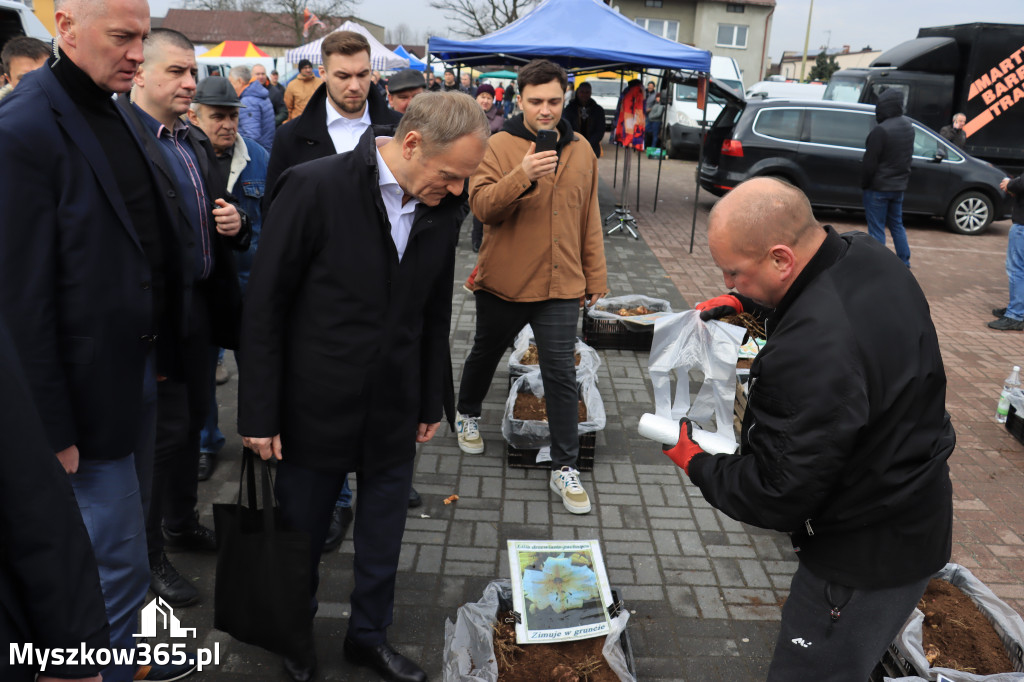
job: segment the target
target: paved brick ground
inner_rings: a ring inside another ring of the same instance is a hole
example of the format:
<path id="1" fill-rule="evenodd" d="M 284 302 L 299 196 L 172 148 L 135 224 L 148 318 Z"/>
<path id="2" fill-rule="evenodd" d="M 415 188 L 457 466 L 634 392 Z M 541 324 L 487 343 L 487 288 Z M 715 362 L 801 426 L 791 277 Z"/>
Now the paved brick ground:
<path id="1" fill-rule="evenodd" d="M 763 679 L 774 642 L 780 610 L 795 563 L 787 537 L 736 523 L 710 507 L 676 467 L 664 459 L 657 446 L 636 436 L 638 417 L 653 406 L 644 353 L 601 351 L 600 385 L 609 425 L 598 437 L 595 471 L 582 477 L 596 505 L 590 516 L 570 516 L 549 492 L 543 472 L 505 467 L 500 425 L 508 373 L 501 365 L 484 408 L 483 427 L 488 452 L 482 456 L 462 456 L 447 428 L 419 454 L 415 484 L 425 498 L 425 507 L 410 512 L 399 576 L 395 619 L 389 638 L 402 651 L 421 662 L 433 680 L 439 678 L 444 623 L 463 602 L 476 600 L 489 579 L 508 576 L 506 540 L 513 538 L 600 538 L 611 580 L 632 614 L 629 630 L 640 680 L 703 682 Z M 963 237 L 946 233 L 933 221 L 915 220 L 909 225 L 913 268 L 931 303 L 949 375 L 948 405 L 958 431 L 959 446 L 952 460 L 956 516 L 954 560 L 968 566 L 1019 611 L 1024 604 L 1024 521 L 1018 500 L 1024 482 L 1022 448 L 992 419 L 1000 383 L 1012 363 L 1024 360 L 1024 335 L 986 330 L 990 307 L 1005 304 L 1006 288 L 1002 264 L 1008 223 L 998 223 L 987 236 Z M 670 300 L 677 309 L 723 291 L 721 276 L 708 255 L 704 230 L 713 196 L 700 194 L 694 250 L 690 253 L 694 162 L 664 162 L 657 212 L 653 211 L 656 162 L 641 161 L 640 206 L 633 209 L 643 237 L 639 242 L 618 234 L 605 239 L 613 293 L 642 293 Z M 207 597 L 201 605 L 177 612 L 184 625 L 199 628 L 200 645 L 220 644 L 223 664 L 196 680 L 286 680 L 277 657 L 234 641 L 212 628 L 213 556 L 177 554 L 173 560 Z M 350 540 L 323 560 L 317 635 L 322 680 L 376 680 L 343 662 L 339 646 L 346 626 L 353 545 Z M 474 264 L 467 229 L 463 231 L 454 290 L 453 350 L 457 380 L 470 347 L 475 322 L 472 300 L 459 286 Z M 229 502 L 236 492 L 238 439 L 228 427 L 229 439 L 220 469 L 201 488 L 201 511 L 208 522 L 211 502 Z M 614 151 L 610 147 L 601 161 L 603 215 L 607 215 L 622 186 L 612 189 Z M 234 425 L 235 378 L 219 392 L 223 425 Z M 861 215 L 836 213 L 818 217 L 846 229 L 864 229 Z M 440 500 L 454 492 L 461 498 L 447 507 Z M 630 204 L 636 203 L 636 180 L 630 183 Z"/>

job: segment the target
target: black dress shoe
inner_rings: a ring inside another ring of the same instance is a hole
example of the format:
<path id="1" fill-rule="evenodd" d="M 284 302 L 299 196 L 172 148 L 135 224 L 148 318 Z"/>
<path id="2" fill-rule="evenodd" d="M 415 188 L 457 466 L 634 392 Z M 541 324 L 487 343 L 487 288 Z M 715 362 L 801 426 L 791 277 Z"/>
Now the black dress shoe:
<path id="1" fill-rule="evenodd" d="M 199 594 L 195 586 L 181 576 L 169 561 L 165 553 L 161 553 L 160 557 L 156 564 L 151 566 L 151 578 L 150 589 L 156 595 L 162 598 L 173 607 L 182 607 L 194 604 L 199 601 Z"/>
<path id="2" fill-rule="evenodd" d="M 212 453 L 201 452 L 199 456 L 197 480 L 202 481 L 206 481 L 211 477 L 213 472 L 216 467 L 216 455 Z"/>
<path id="3" fill-rule="evenodd" d="M 294 682 L 308 682 L 313 679 L 317 664 L 315 655 L 314 654 L 308 662 L 304 662 L 287 657 L 283 658 L 283 664 L 286 671 Z"/>
<path id="4" fill-rule="evenodd" d="M 416 508 L 422 506 L 423 502 L 421 496 L 415 489 L 411 487 L 409 496 L 408 505 L 409 508 Z"/>
<path id="5" fill-rule="evenodd" d="M 350 507 L 343 507 L 335 506 L 330 523 L 327 535 L 322 552 L 330 552 L 338 548 L 342 542 L 349 527 L 354 517 L 354 513 Z"/>
<path id="6" fill-rule="evenodd" d="M 1006 308 L 1004 307 L 1002 308 L 995 308 L 991 311 L 993 316 L 997 318 L 1001 318 L 1001 317 L 1005 316 Z"/>
<path id="7" fill-rule="evenodd" d="M 215 531 L 197 522 L 195 526 L 179 531 L 171 530 L 165 526 L 162 530 L 166 546 L 178 549 L 206 551 L 216 551 L 217 547 Z"/>
<path id="8" fill-rule="evenodd" d="M 386 642 L 372 646 L 359 645 L 346 637 L 343 649 L 346 660 L 355 665 L 368 667 L 375 671 L 378 675 L 389 682 L 426 682 L 427 678 L 423 670 L 414 662 L 398 653 Z"/>

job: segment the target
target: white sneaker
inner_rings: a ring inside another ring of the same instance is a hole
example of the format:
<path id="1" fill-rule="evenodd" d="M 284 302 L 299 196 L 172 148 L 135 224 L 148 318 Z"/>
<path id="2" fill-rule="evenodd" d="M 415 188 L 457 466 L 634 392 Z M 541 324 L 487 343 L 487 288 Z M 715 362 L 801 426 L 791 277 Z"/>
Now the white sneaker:
<path id="1" fill-rule="evenodd" d="M 469 416 L 465 416 L 458 412 L 456 414 L 455 424 L 459 447 L 464 453 L 471 454 L 483 454 L 485 447 L 483 439 L 479 432 L 478 417 Z"/>
<path id="2" fill-rule="evenodd" d="M 565 466 L 558 470 L 551 471 L 550 488 L 561 496 L 564 506 L 570 513 L 579 514 L 585 514 L 591 511 L 591 504 L 587 493 L 582 486 L 579 477 L 579 472 L 574 468 Z"/>

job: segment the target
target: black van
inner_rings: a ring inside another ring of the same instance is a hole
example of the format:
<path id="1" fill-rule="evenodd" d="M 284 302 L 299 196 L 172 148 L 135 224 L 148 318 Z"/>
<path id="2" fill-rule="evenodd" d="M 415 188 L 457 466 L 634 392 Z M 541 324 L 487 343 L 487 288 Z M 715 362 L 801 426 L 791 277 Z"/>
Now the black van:
<path id="1" fill-rule="evenodd" d="M 732 98 L 708 134 L 700 180 L 702 188 L 720 196 L 750 177 L 771 176 L 782 178 L 802 189 L 814 206 L 862 210 L 860 182 L 865 139 L 876 123 L 874 106 L 836 102 L 781 100 L 745 101 Z M 904 213 L 943 217 L 949 230 L 963 234 L 981 234 L 995 220 L 1009 215 L 1010 200 L 998 187 L 1005 174 L 990 164 L 964 153 L 912 118 L 915 131 L 914 154 L 911 176 L 903 206 Z"/>

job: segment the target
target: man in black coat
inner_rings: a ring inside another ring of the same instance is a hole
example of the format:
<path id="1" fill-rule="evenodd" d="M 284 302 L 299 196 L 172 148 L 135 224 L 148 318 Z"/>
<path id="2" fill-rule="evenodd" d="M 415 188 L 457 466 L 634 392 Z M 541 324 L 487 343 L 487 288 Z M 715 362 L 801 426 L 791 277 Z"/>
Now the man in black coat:
<path id="1" fill-rule="evenodd" d="M 966 132 L 963 130 L 966 123 L 966 115 L 962 113 L 956 113 L 953 117 L 950 125 L 943 126 L 939 132 L 940 136 L 958 147 L 962 149 L 965 147 L 967 139 Z"/>
<path id="2" fill-rule="evenodd" d="M 152 453 L 152 430 L 155 417 L 155 363 L 162 335 L 175 336 L 163 313 L 174 307 L 163 260 L 174 257 L 165 239 L 160 197 L 151 169 L 138 141 L 110 97 L 129 90 L 142 54 L 142 40 L 149 30 L 149 9 L 145 0 L 64 0 L 55 13 L 56 41 L 49 65 L 25 75 L 18 88 L 0 103 L 0 312 L 7 320 L 51 449 L 68 472 L 99 566 L 113 647 L 134 649 L 137 620 L 149 583 L 140 489 L 136 469 L 143 448 Z M 132 680 L 135 667 L 109 665 L 102 673 L 108 682 Z"/>
<path id="3" fill-rule="evenodd" d="M 389 108 L 386 97 L 370 84 L 370 47 L 365 37 L 356 32 L 336 31 L 325 38 L 322 47 L 322 76 L 324 83 L 314 92 L 301 115 L 278 128 L 275 137 L 267 172 L 265 197 L 271 197 L 280 174 L 295 165 L 352 149 L 355 143 L 337 149 L 332 129 L 374 125 L 383 128 L 396 126 L 402 115 Z M 359 134 L 351 135 L 357 140 L 363 130 L 359 130 Z M 364 66 L 361 57 L 364 53 L 366 57 Z"/>
<path id="4" fill-rule="evenodd" d="M 309 534 L 314 611 L 318 564 L 332 509 L 347 473 L 356 472 L 359 484 L 358 513 L 355 518 L 355 584 L 344 651 L 351 663 L 370 666 L 387 680 L 417 682 L 426 678 L 417 665 L 390 649 L 385 636 L 392 619 L 395 582 L 406 516 L 405 501 L 411 488 L 416 443 L 429 442 L 439 425 L 449 363 L 448 348 L 456 242 L 463 211 L 462 190 L 484 155 L 490 127 L 477 102 L 459 93 L 425 93 L 414 99 L 393 138 L 377 138 L 367 129 L 354 151 L 321 159 L 287 170 L 278 183 L 251 274 L 244 311 L 239 392 L 239 429 L 244 443 L 265 458 L 279 459 L 276 494 L 286 521 Z M 301 660 L 284 660 L 294 680 L 310 680 L 316 663 L 312 650 Z"/>
<path id="5" fill-rule="evenodd" d="M 601 156 L 601 145 L 605 132 L 605 113 L 602 107 L 592 99 L 592 87 L 589 82 L 583 82 L 576 90 L 574 97 L 565 108 L 562 117 L 571 127 L 588 141 L 597 157 Z"/>
<path id="6" fill-rule="evenodd" d="M 23 651 L 28 643 L 37 650 L 76 649 L 83 645 L 92 650 L 109 647 L 109 631 L 94 553 L 69 480 L 50 446 L 6 325 L 0 316 L 0 427 L 6 438 L 0 454 L 0 640 Z M 58 678 L 99 682 L 100 665 L 86 663 L 77 665 L 48 665 L 38 681 L 52 682 Z M 33 682 L 40 666 L 28 661 L 19 663 L 10 651 L 0 662 L 0 678 L 6 682 Z"/>
<path id="7" fill-rule="evenodd" d="M 155 458 L 151 472 L 142 472 L 142 485 L 150 483 L 151 498 L 146 500 L 147 536 L 152 590 L 175 608 L 197 602 L 199 593 L 191 582 L 181 577 L 164 552 L 164 545 L 210 551 L 217 549 L 212 529 L 199 524 L 196 508 L 198 490 L 199 434 L 205 420 L 209 397 L 207 378 L 210 345 L 237 349 L 241 309 L 241 293 L 232 249 L 245 251 L 251 235 L 247 216 L 227 200 L 226 180 L 220 170 L 211 144 L 199 128 L 184 123 L 179 116 L 187 112 L 196 87 L 194 46 L 182 33 L 168 29 L 154 29 L 145 42 L 145 63 L 135 76 L 134 104 L 123 96 L 118 103 L 126 118 L 131 122 L 157 172 L 155 176 L 167 203 L 179 242 L 185 293 L 181 315 L 186 324 L 179 342 L 179 361 L 158 383 Z"/>
<path id="8" fill-rule="evenodd" d="M 264 198 L 266 211 L 279 175 L 296 164 L 335 154 L 351 151 L 365 131 L 372 126 L 382 133 L 390 135 L 402 114 L 390 109 L 386 100 L 372 83 L 371 48 L 365 36 L 354 31 L 336 31 L 325 38 L 321 46 L 322 58 L 321 76 L 325 82 L 313 95 L 301 116 L 278 130 L 269 163 Z M 330 527 L 323 546 L 325 552 L 332 551 L 340 545 L 352 520 L 352 493 L 346 481 L 342 487 L 335 507 L 332 511 Z M 418 506 L 422 504 L 419 493 L 412 488 L 407 506 Z"/>
<path id="9" fill-rule="evenodd" d="M 887 225 L 892 235 L 896 253 L 906 266 L 910 268 L 910 250 L 902 218 L 903 195 L 909 183 L 913 152 L 914 130 L 910 120 L 903 115 L 903 95 L 899 90 L 889 88 L 881 93 L 876 104 L 876 117 L 878 124 L 868 134 L 862 165 L 862 178 L 863 202 L 869 234 L 884 245 L 886 240 L 885 231 Z"/>
<path id="10" fill-rule="evenodd" d="M 726 286 L 737 289 L 739 296 L 723 296 L 697 305 L 705 319 L 725 312 L 766 311 L 767 342 L 752 366 L 739 455 L 709 455 L 692 441 L 689 421 L 682 420 L 679 443 L 665 453 L 685 470 L 708 502 L 737 521 L 789 533 L 799 562 L 782 615 L 781 628 L 767 680 L 865 680 L 921 597 L 930 577 L 948 561 L 951 552 L 952 492 L 947 461 L 955 446 L 955 434 L 945 407 L 946 380 L 937 337 L 924 294 L 909 271 L 883 247 L 861 233 L 840 234 L 816 222 L 804 194 L 779 180 L 764 178 L 746 181 L 717 203 L 709 219 L 708 243 L 716 264 L 722 269 Z"/>

